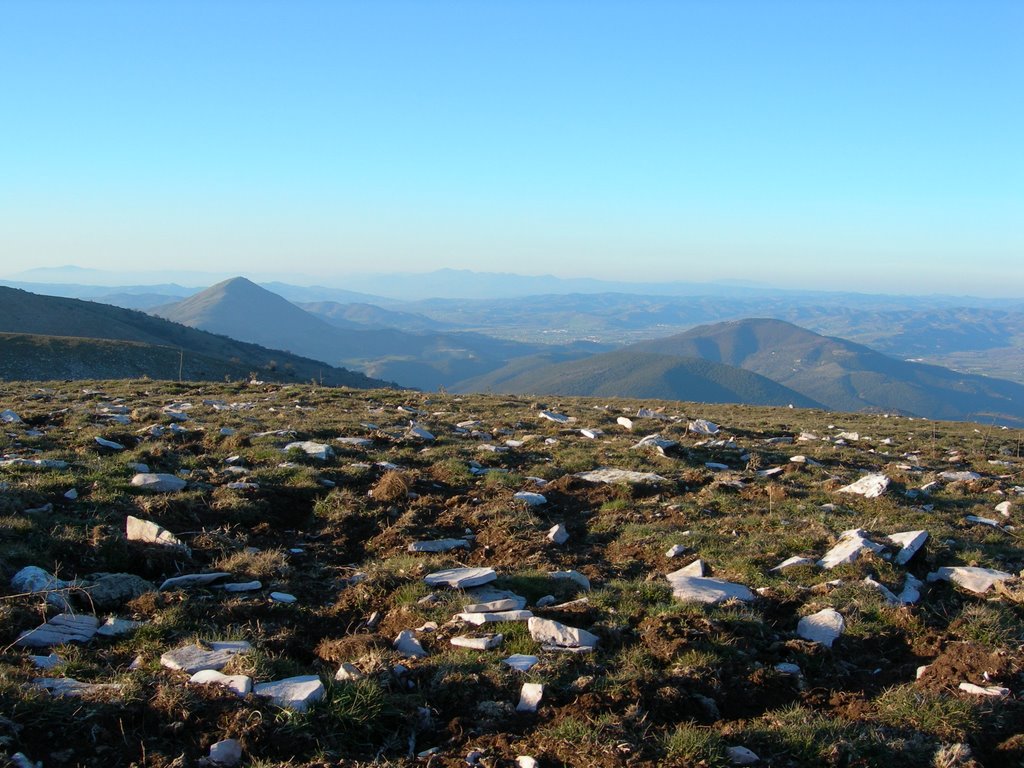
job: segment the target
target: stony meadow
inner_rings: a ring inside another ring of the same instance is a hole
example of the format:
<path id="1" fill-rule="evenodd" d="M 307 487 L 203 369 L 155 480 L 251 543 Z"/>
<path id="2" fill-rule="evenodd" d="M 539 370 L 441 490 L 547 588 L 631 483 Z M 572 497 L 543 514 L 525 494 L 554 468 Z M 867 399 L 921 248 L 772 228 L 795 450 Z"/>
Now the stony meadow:
<path id="1" fill-rule="evenodd" d="M 3 384 L 0 396 L 0 751 L 10 765 L 97 766 L 289 765 L 558 766 L 750 765 L 793 766 L 1004 766 L 1024 764 L 1023 546 L 1016 526 L 1024 491 L 1020 430 L 890 415 L 613 399 L 440 394 L 249 383 L 206 384 L 126 380 Z"/>

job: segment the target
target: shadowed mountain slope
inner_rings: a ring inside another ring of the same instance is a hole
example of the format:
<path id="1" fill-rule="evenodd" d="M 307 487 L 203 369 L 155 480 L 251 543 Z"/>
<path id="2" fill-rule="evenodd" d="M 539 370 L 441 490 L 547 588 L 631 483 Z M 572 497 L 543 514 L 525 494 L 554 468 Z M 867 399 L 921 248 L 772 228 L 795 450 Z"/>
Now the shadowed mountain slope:
<path id="1" fill-rule="evenodd" d="M 183 350 L 187 368 L 194 364 L 195 372 L 208 371 L 213 379 L 257 372 L 261 378 L 284 381 L 321 381 L 325 384 L 369 388 L 389 385 L 361 374 L 288 353 L 194 329 L 143 313 L 90 301 L 40 295 L 0 286 L 0 333 L 42 337 L 75 337 L 77 342 L 6 338 L 3 354 L 13 356 L 5 362 L 4 376 L 10 378 L 56 378 L 64 365 L 81 372 L 82 378 L 96 378 L 100 372 L 90 373 L 90 360 L 97 364 L 103 360 L 102 375 L 106 377 L 147 375 L 153 378 L 176 378 Z M 153 347 L 144 354 L 138 346 L 89 345 L 85 340 L 132 342 Z M 124 368 L 118 370 L 113 352 L 117 349 L 125 355 Z M 75 358 L 60 362 L 55 356 L 60 349 Z M 26 355 L 40 362 L 31 365 L 18 355 Z M 47 358 L 58 362 L 52 370 L 44 363 Z M 174 360 L 170 371 L 165 358 L 169 353 Z M 64 377 L 79 378 L 67 372 Z"/>
<path id="2" fill-rule="evenodd" d="M 801 407 L 821 407 L 815 401 L 764 377 L 742 369 L 701 359 L 638 351 L 628 348 L 571 361 L 548 364 L 549 357 L 542 355 L 526 360 L 514 361 L 500 372 L 461 383 L 457 391 L 487 390 L 510 393 L 581 395 L 668 399 L 716 403 L 741 403 L 759 405 L 793 405 Z"/>
<path id="3" fill-rule="evenodd" d="M 780 320 L 747 319 L 697 327 L 681 334 L 631 345 L 630 350 L 685 356 L 694 356 L 759 373 L 833 409 L 849 411 L 878 410 L 901 412 L 932 418 L 963 420 L 1000 419 L 1024 424 L 1024 386 L 1004 380 L 956 372 L 941 367 L 898 360 L 853 342 L 820 335 Z"/>

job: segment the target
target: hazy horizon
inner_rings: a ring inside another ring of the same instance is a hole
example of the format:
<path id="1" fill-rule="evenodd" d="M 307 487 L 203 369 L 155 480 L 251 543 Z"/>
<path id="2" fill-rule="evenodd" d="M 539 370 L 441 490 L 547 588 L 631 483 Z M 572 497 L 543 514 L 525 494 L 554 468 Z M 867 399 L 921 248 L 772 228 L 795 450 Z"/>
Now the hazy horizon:
<path id="1" fill-rule="evenodd" d="M 395 1 L 375 4 L 311 2 L 293 6 L 228 2 L 132 3 L 11 3 L 4 8 L 5 44 L 0 50 L 0 78 L 10 119 L 0 124 L 0 275 L 69 264 L 116 272 L 158 270 L 336 284 L 350 275 L 455 269 L 619 281 L 752 282 L 782 289 L 1003 297 L 1024 294 L 1024 159 L 1018 147 L 1024 128 L 1024 51 L 1019 44 L 1024 6 L 1010 2 L 737 2 L 481 4 Z"/>

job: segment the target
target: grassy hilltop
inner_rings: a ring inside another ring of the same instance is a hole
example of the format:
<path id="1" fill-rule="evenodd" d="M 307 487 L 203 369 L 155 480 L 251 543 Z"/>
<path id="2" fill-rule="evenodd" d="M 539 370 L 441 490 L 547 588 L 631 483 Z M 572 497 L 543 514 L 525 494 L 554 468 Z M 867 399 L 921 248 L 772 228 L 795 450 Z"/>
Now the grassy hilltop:
<path id="1" fill-rule="evenodd" d="M 216 741 L 238 739 L 246 766 L 352 765 L 515 766 L 517 756 L 533 756 L 541 766 L 729 765 L 731 747 L 746 747 L 771 766 L 1009 766 L 1024 762 L 1024 597 L 1019 580 L 1024 554 L 1017 525 L 1024 486 L 1020 431 L 984 425 L 801 409 L 596 398 L 425 394 L 410 391 L 116 380 L 67 383 L 4 383 L 0 411 L 13 411 L 0 426 L 0 750 L 51 766 L 197 766 Z M 476 626 L 454 616 L 480 597 L 423 581 L 441 568 L 494 568 L 493 588 L 519 595 L 533 615 L 594 633 L 598 643 L 591 652 L 545 650 L 522 620 Z M 246 640 L 253 648 L 230 658 L 222 671 L 261 683 L 305 675 L 323 683 L 323 697 L 301 712 L 215 685 L 198 685 L 160 659 L 183 645 Z M 66 610 L 103 621 L 110 615 L 141 623 L 124 635 L 36 650 L 16 645 L 23 634 Z M 708 576 L 750 588 L 752 598 L 707 605 L 676 598 L 667 575 L 700 559 Z M 811 563 L 773 571 L 788 557 L 822 558 L 848 529 L 860 529 L 877 548 L 829 571 Z M 982 595 L 927 575 L 949 566 L 977 566 L 1009 575 Z M 846 629 L 830 648 L 798 634 L 800 620 L 830 607 L 842 615 Z M 10 579 L 25 566 L 37 566 L 70 584 L 47 594 L 14 589 Z M 155 522 L 177 537 L 181 547 L 127 540 L 128 516 Z M 131 485 L 138 464 L 187 482 L 181 490 L 151 493 Z M 903 565 L 887 535 L 920 529 L 930 534 L 923 548 Z M 575 475 L 603 466 L 651 474 L 640 482 L 593 483 Z M 870 471 L 890 479 L 885 493 L 872 499 L 840 490 Z M 133 593 L 99 600 L 101 574 L 132 574 Z M 920 601 L 894 605 L 867 576 L 898 594 L 910 575 L 922 581 Z M 38 681 L 69 679 L 101 686 L 76 697 L 47 693 Z M 504 639 L 493 651 L 455 647 L 452 637 L 499 633 Z M 229 575 L 209 585 L 159 587 L 170 577 L 218 571 Z M 462 538 L 466 547 L 443 553 L 409 552 L 409 543 Z M 537 712 L 516 711 L 524 682 L 544 685 Z M 392 644 L 409 630 L 427 654 L 409 657 Z M 325 460 L 286 445 L 302 440 L 332 447 Z M 501 663 L 513 653 L 539 657 L 527 673 Z M 653 432 L 676 443 L 661 451 L 633 445 Z M 708 419 L 722 428 L 711 436 L 688 429 L 692 419 Z M 981 695 L 960 690 L 961 683 L 1009 690 L 1008 695 Z M 53 651 L 57 666 L 41 670 L 31 657 Z M 545 496 L 535 507 L 513 496 L 523 490 Z M 249 591 L 226 591 L 219 584 L 258 581 Z M 548 537 L 558 523 L 569 533 L 562 545 Z M 410 431 L 411 420 L 435 439 Z M 335 679 L 344 664 L 352 679 Z"/>

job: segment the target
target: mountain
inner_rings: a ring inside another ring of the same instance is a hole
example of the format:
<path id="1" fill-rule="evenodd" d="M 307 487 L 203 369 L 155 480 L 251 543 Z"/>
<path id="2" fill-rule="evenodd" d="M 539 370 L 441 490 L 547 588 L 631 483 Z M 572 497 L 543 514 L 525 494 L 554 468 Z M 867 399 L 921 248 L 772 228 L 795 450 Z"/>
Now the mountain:
<path id="1" fill-rule="evenodd" d="M 136 311 L 84 300 L 39 295 L 18 289 L 0 286 L 0 333 L 5 334 L 0 347 L 0 378 L 121 377 L 145 375 L 158 379 L 178 378 L 179 366 L 183 366 L 182 376 L 199 379 L 244 376 L 253 371 L 261 378 L 277 381 L 321 381 L 325 384 L 363 388 L 389 386 L 387 382 L 370 379 L 364 375 L 285 352 L 246 343 L 188 327 Z M 123 364 L 119 367 L 116 360 L 123 354 Z"/>
<path id="2" fill-rule="evenodd" d="M 768 319 L 746 319 L 698 327 L 674 336 L 630 345 L 631 350 L 701 358 L 746 369 L 769 378 L 835 410 L 848 411 L 870 410 L 899 412 L 931 418 L 957 420 L 986 420 L 990 418 L 1024 424 L 1024 386 L 1014 382 L 952 371 L 941 367 L 895 359 L 862 345 L 834 337 L 823 336 L 784 321 Z"/>
<path id="3" fill-rule="evenodd" d="M 391 328 L 413 332 L 434 331 L 450 329 L 452 324 L 434 320 L 423 315 L 386 309 L 368 303 L 342 303 L 331 301 L 305 303 L 297 302 L 297 306 L 338 327 L 345 328 L 380 329 Z"/>
<path id="4" fill-rule="evenodd" d="M 493 391 L 518 394 L 546 394 L 665 399 L 717 403 L 741 403 L 755 405 L 793 405 L 801 407 L 822 407 L 815 401 L 764 377 L 742 369 L 694 357 L 687 358 L 626 348 L 577 360 L 545 364 L 545 356 L 515 361 L 501 371 L 460 384 L 456 391 Z"/>

